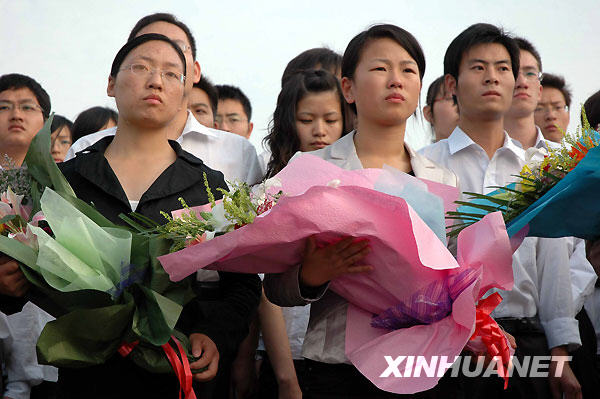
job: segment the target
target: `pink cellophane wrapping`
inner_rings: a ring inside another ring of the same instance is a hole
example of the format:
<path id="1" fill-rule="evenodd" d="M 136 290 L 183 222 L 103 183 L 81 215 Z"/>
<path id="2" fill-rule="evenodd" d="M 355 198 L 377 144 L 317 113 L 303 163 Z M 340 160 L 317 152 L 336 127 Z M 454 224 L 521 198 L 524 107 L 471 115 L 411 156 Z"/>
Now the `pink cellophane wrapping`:
<path id="1" fill-rule="evenodd" d="M 344 235 L 368 239 L 372 250 L 363 262 L 375 268 L 369 273 L 343 276 L 332 281 L 328 287 L 349 301 L 346 332 L 346 354 L 349 360 L 379 388 L 396 393 L 412 393 L 432 388 L 441 377 L 398 378 L 393 376 L 380 378 L 387 366 L 384 356 L 414 355 L 428 358 L 434 355 L 454 358 L 465 346 L 473 331 L 476 301 L 490 288 L 510 289 L 512 285 L 512 251 L 501 214 L 492 214 L 461 232 L 458 238 L 457 260 L 404 199 L 379 192 L 373 189 L 386 171 L 369 169 L 349 171 L 310 155 L 302 155 L 277 175 L 285 195 L 266 215 L 256 218 L 253 223 L 214 239 L 159 258 L 164 268 L 174 281 L 180 280 L 201 268 L 248 273 L 278 273 L 300 263 L 306 238 L 314 234 L 319 244 L 334 242 Z M 476 269 L 478 278 L 453 301 L 451 314 L 432 324 L 414 326 L 393 331 L 370 327 L 372 316 L 406 300 L 411 294 L 435 281 L 468 268 Z M 451 209 L 459 193 L 456 188 L 433 182 L 425 182 L 427 189 L 442 198 L 445 209 Z M 423 181 L 405 174 L 407 182 Z M 340 181 L 337 187 L 326 186 L 334 179 Z"/>

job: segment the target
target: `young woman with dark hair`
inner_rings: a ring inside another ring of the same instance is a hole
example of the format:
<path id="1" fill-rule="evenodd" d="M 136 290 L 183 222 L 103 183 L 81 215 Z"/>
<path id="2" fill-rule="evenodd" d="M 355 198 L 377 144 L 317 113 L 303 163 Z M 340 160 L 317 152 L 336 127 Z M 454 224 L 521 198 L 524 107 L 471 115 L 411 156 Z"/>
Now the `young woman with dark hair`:
<path id="1" fill-rule="evenodd" d="M 120 115 L 115 136 L 105 137 L 71 160 L 61 164 L 62 171 L 79 198 L 87 202 L 93 202 L 96 209 L 113 222 L 123 224 L 118 214 L 134 211 L 158 221 L 162 220 L 160 211 L 169 212 L 181 207 L 178 198 L 183 197 L 191 205 L 201 205 L 209 202 L 203 181 L 205 176 L 213 192 L 218 195 L 217 188 L 228 189 L 222 173 L 209 168 L 199 159 L 183 150 L 177 142 L 167 140 L 171 122 L 186 103 L 184 92 L 186 73 L 185 57 L 178 45 L 165 36 L 157 34 L 146 34 L 134 38 L 119 51 L 112 65 L 107 91 L 115 99 Z M 178 330 L 189 336 L 193 355 L 202 357 L 190 365 L 192 369 L 209 368 L 193 376 L 195 383 L 213 380 L 226 353 L 232 353 L 247 333 L 249 316 L 257 305 L 260 292 L 260 282 L 257 276 L 220 273 L 224 297 L 208 302 L 197 298 L 185 305 L 177 324 Z M 158 398 L 176 397 L 179 389 L 175 374 L 156 374 L 137 367 L 129 358 L 116 354 L 103 364 L 80 369 L 60 368 L 59 375 L 59 398 L 129 398 L 133 397 Z M 201 397 L 212 397 L 207 393 Z"/>
<path id="2" fill-rule="evenodd" d="M 72 134 L 73 124 L 70 120 L 60 115 L 54 115 L 51 126 L 51 153 L 56 163 L 63 162 L 69 149 L 73 142 Z"/>
<path id="3" fill-rule="evenodd" d="M 413 152 L 404 141 L 406 121 L 417 109 L 422 79 L 425 69 L 425 60 L 420 45 L 410 33 L 394 25 L 376 25 L 361 33 L 351 40 L 344 54 L 342 65 L 342 86 L 345 99 L 357 112 L 357 129 L 329 146 L 311 153 L 346 169 L 381 168 L 386 164 L 419 177 L 451 185 L 457 185 L 456 175 Z M 296 306 L 311 303 L 311 314 L 302 352 L 307 364 L 305 397 L 314 398 L 334 397 L 355 398 L 385 398 L 398 396 L 378 389 L 351 364 L 345 354 L 346 311 L 348 303 L 341 297 L 327 289 L 327 283 L 334 278 L 350 273 L 366 273 L 373 269 L 362 261 L 369 252 L 368 242 L 352 243 L 352 238 L 346 238 L 338 243 L 318 249 L 313 239 L 308 239 L 302 263 L 284 273 L 265 275 L 264 287 L 267 298 L 281 306 Z M 433 391 L 442 392 L 447 398 L 449 393 L 444 379 Z M 436 394 L 428 391 L 413 397 L 429 397 Z"/>
<path id="4" fill-rule="evenodd" d="M 458 109 L 456 104 L 452 95 L 446 93 L 444 85 L 444 76 L 441 76 L 432 82 L 428 89 L 426 97 L 426 104 L 423 108 L 423 113 L 425 118 L 430 124 L 432 128 L 434 142 L 447 138 L 455 128 L 458 122 Z"/>
<path id="5" fill-rule="evenodd" d="M 285 167 L 293 155 L 299 151 L 313 151 L 331 144 L 341 137 L 345 129 L 345 119 L 344 99 L 340 86 L 336 77 L 325 70 L 305 70 L 290 76 L 286 81 L 278 97 L 277 103 L 269 129 L 269 134 L 262 140 L 270 150 L 272 155 L 267 168 L 266 177 L 272 177 Z"/>

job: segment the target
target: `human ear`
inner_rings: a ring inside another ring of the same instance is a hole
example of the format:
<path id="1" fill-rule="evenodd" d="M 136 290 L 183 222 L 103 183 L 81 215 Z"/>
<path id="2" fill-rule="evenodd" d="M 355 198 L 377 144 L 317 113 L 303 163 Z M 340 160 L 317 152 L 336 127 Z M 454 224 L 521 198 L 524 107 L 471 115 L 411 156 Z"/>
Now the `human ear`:
<path id="1" fill-rule="evenodd" d="M 350 104 L 355 102 L 353 91 L 353 83 L 351 79 L 347 77 L 343 77 L 341 81 L 341 84 L 343 95 L 347 102 Z"/>
<path id="2" fill-rule="evenodd" d="M 444 88 L 445 88 L 444 92 L 453 95 L 451 96 L 456 96 L 456 91 L 457 81 L 452 75 L 448 74 L 446 74 L 444 78 Z"/>
<path id="3" fill-rule="evenodd" d="M 114 92 L 115 80 L 116 79 L 111 76 L 108 77 L 107 91 L 107 95 L 110 97 L 115 97 Z"/>
<path id="4" fill-rule="evenodd" d="M 200 81 L 201 77 L 201 69 L 200 65 L 198 61 L 196 61 L 194 62 L 193 71 L 193 83 L 197 83 Z"/>
<path id="5" fill-rule="evenodd" d="M 424 117 L 430 124 L 433 122 L 432 107 L 433 106 L 427 105 L 423 108 L 423 113 Z"/>

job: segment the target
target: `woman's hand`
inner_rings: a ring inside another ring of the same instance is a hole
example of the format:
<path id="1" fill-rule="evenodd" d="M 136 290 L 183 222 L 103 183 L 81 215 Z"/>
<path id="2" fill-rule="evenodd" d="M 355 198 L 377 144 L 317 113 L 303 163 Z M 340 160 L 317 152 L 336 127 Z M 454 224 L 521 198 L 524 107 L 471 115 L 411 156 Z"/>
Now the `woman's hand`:
<path id="1" fill-rule="evenodd" d="M 189 365 L 192 370 L 197 370 L 202 369 L 208 366 L 208 369 L 200 373 L 193 374 L 193 379 L 198 382 L 204 382 L 209 381 L 215 377 L 218 371 L 219 353 L 215 343 L 206 335 L 198 333 L 193 333 L 189 338 L 192 349 L 192 355 L 199 359 Z"/>
<path id="2" fill-rule="evenodd" d="M 301 283 L 310 287 L 318 287 L 339 276 L 351 273 L 362 273 L 370 271 L 374 268 L 368 265 L 355 265 L 360 261 L 369 254 L 370 250 L 368 240 L 362 240 L 354 242 L 355 238 L 351 237 L 345 238 L 336 244 L 332 244 L 322 248 L 317 248 L 315 238 L 311 236 L 307 239 L 307 243 L 303 258 L 300 274 Z"/>
<path id="3" fill-rule="evenodd" d="M 0 255 L 0 294 L 2 294 L 17 297 L 22 297 L 27 291 L 29 287 L 29 283 L 20 269 L 18 263 L 13 259 L 5 255 Z"/>

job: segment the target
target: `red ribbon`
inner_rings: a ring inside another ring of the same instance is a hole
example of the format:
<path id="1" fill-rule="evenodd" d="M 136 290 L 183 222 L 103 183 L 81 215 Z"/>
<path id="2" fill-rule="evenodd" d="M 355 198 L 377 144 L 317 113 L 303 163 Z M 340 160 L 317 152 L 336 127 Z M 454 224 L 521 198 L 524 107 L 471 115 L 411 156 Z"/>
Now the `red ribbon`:
<path id="1" fill-rule="evenodd" d="M 480 301 L 476 309 L 476 317 L 475 330 L 470 339 L 471 341 L 480 336 L 489 353 L 493 358 L 499 356 L 502 361 L 497 363 L 498 375 L 504 378 L 504 389 L 507 389 L 509 376 L 508 373 L 508 367 L 510 360 L 510 350 L 503 332 L 494 319 L 490 315 L 491 313 L 503 299 L 497 292 Z"/>
<path id="2" fill-rule="evenodd" d="M 184 399 L 197 399 L 193 389 L 191 368 L 185 352 L 179 341 L 173 336 L 170 337 L 176 345 L 178 351 L 175 351 L 169 342 L 168 342 L 161 346 L 167 357 L 180 383 L 179 399 L 181 399 L 183 391 Z M 122 343 L 118 350 L 119 353 L 124 357 L 128 356 L 131 352 L 139 343 L 139 341 L 135 341 L 130 343 Z"/>

